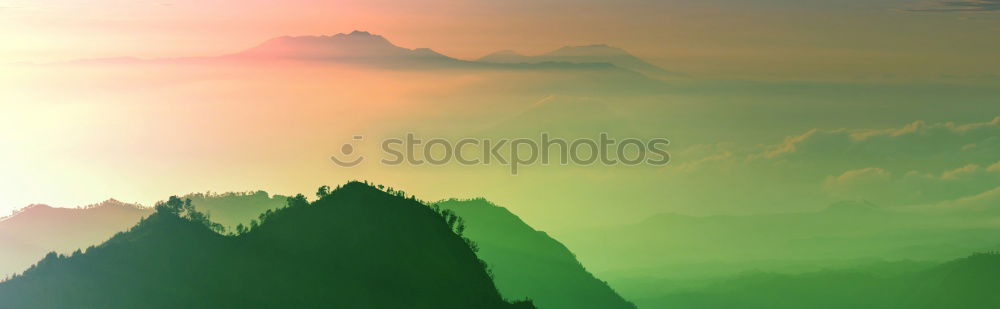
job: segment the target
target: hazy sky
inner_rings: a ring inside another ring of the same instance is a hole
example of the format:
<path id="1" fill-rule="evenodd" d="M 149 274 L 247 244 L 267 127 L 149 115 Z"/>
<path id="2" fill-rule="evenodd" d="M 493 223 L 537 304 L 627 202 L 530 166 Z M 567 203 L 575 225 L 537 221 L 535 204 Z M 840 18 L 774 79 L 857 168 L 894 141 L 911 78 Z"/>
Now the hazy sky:
<path id="1" fill-rule="evenodd" d="M 475 58 L 497 50 L 509 49 L 533 55 L 565 45 L 603 43 L 622 47 L 665 68 L 704 76 L 752 78 L 850 78 L 873 75 L 936 76 L 942 74 L 964 76 L 997 75 L 1000 23 L 995 0 L 930 1 L 926 0 L 812 0 L 808 1 L 762 0 L 655 1 L 647 0 L 604 1 L 526 1 L 442 0 L 420 1 L 312 1 L 308 0 L 266 1 L 259 0 L 231 1 L 158 0 L 152 1 L 74 0 L 0 0 L 0 59 L 4 62 L 61 60 L 92 57 L 129 56 L 147 57 L 213 55 L 242 50 L 273 36 L 334 34 L 359 29 L 381 34 L 403 47 L 428 47 L 458 58 Z"/>
<path id="2" fill-rule="evenodd" d="M 1000 198 L 998 75 L 1000 71 L 1000 20 L 997 0 L 905 1 L 832 0 L 704 1 L 383 1 L 224 1 L 0 0 L 0 63 L 47 62 L 96 57 L 172 57 L 230 54 L 280 35 L 318 35 L 367 30 L 408 48 L 428 47 L 454 57 L 472 59 L 500 49 L 535 55 L 567 45 L 605 43 L 622 48 L 661 67 L 693 77 L 670 86 L 671 94 L 632 98 L 620 91 L 559 98 L 566 105 L 549 111 L 537 103 L 551 94 L 532 91 L 557 88 L 561 78 L 468 72 L 420 72 L 356 71 L 309 67 L 274 72 L 267 68 L 239 68 L 231 72 L 137 71 L 117 75 L 42 67 L 43 73 L 0 69 L 0 215 L 35 202 L 72 207 L 113 197 L 150 204 L 169 195 L 196 191 L 265 190 L 286 194 L 313 191 L 318 186 L 362 178 L 398 186 L 427 199 L 487 196 L 542 228 L 636 220 L 663 211 L 699 214 L 797 211 L 821 208 L 840 199 L 868 199 L 887 206 L 970 205 Z M 501 123 L 504 118 L 534 112 L 545 121 L 582 106 L 599 116 L 626 115 L 607 120 L 623 132 L 670 138 L 675 161 L 667 169 L 535 168 L 513 179 L 500 168 L 335 169 L 327 160 L 351 134 L 395 134 L 416 128 L 432 134 L 488 131 L 488 124 L 504 128 L 496 133 L 547 129 L 553 120 L 537 124 Z M 882 160 L 899 148 L 916 161 Z"/>

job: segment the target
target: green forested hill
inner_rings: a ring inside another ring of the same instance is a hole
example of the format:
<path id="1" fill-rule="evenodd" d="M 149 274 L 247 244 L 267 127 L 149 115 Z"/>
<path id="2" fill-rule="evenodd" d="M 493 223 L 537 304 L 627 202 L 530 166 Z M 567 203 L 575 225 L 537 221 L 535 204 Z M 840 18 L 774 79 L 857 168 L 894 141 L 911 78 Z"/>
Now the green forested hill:
<path id="1" fill-rule="evenodd" d="M 529 302 L 510 303 L 501 298 L 492 280 L 466 240 L 455 233 L 454 221 L 412 199 L 386 193 L 365 184 L 354 182 L 330 192 L 322 192 L 319 200 L 309 204 L 302 196 L 290 199 L 287 207 L 261 216 L 261 222 L 234 236 L 225 236 L 213 231 L 209 222 L 191 206 L 176 198 L 158 206 L 156 212 L 128 231 L 117 235 L 102 245 L 65 257 L 51 254 L 21 276 L 0 284 L 0 308 L 399 308 L 534 308 Z"/>

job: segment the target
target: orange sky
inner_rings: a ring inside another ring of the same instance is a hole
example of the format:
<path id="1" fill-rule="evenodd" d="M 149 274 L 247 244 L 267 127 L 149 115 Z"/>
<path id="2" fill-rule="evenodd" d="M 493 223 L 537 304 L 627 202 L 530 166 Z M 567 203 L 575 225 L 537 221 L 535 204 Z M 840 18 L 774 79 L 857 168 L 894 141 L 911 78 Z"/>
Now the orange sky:
<path id="1" fill-rule="evenodd" d="M 858 75 L 888 73 L 906 75 L 978 75 L 996 73 L 998 65 L 993 56 L 1000 48 L 994 38 L 1000 26 L 995 13 L 917 13 L 904 11 L 914 2 L 898 1 L 796 1 L 774 0 L 747 3 L 733 0 L 689 1 L 563 1 L 457 1 L 453 0 L 413 1 L 303 1 L 221 1 L 165 0 L 147 1 L 9 0 L 0 5 L 0 62 L 68 60 L 79 58 L 127 56 L 149 57 L 214 55 L 238 51 L 274 36 L 346 33 L 356 29 L 381 34 L 403 47 L 428 47 L 458 58 L 475 58 L 496 50 L 510 49 L 533 55 L 567 45 L 605 43 L 621 47 L 662 67 L 694 74 L 727 77 L 774 77 L 791 79 L 815 76 L 854 77 Z"/>

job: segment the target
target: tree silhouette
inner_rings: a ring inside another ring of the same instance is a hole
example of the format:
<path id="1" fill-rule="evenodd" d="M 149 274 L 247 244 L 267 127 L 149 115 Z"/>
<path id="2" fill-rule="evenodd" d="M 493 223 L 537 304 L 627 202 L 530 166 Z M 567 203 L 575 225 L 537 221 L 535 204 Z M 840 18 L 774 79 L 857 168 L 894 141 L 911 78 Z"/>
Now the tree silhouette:
<path id="1" fill-rule="evenodd" d="M 329 195 L 330 193 L 330 187 L 325 185 L 319 187 L 318 192 L 317 190 L 316 196 L 321 199 Z"/>

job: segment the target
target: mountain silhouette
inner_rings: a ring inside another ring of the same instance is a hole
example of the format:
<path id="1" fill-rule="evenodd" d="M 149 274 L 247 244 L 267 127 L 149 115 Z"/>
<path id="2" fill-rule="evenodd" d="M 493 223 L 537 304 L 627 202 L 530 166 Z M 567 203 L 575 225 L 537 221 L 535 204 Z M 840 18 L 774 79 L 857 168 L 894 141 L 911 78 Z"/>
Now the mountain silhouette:
<path id="1" fill-rule="evenodd" d="M 150 213 L 149 209 L 111 199 L 104 202 L 80 208 L 58 208 L 45 205 L 32 205 L 18 211 L 10 216 L 0 220 L 0 277 L 20 272 L 41 258 L 48 252 L 53 251 L 65 253 L 106 240 L 118 232 L 125 230 Z"/>
<path id="2" fill-rule="evenodd" d="M 616 75 L 615 79 L 620 79 L 636 72 L 653 76 L 666 75 L 666 72 L 635 57 L 622 50 L 602 45 L 566 47 L 538 57 L 526 58 L 531 61 L 470 61 L 458 59 L 441 54 L 428 48 L 409 49 L 395 45 L 382 36 L 363 31 L 354 31 L 347 34 L 342 33 L 329 36 L 284 36 L 271 39 L 259 45 L 244 51 L 221 57 L 227 60 L 287 60 L 360 64 L 388 68 L 436 68 L 490 70 L 520 70 L 593 71 L 605 74 Z"/>
<path id="3" fill-rule="evenodd" d="M 1000 253 L 980 253 L 929 267 L 913 267 L 904 262 L 882 263 L 849 269 L 829 270 L 798 274 L 750 273 L 685 291 L 678 291 L 655 298 L 643 299 L 639 304 L 653 308 L 767 308 L 771 309 L 790 308 L 906 308 L 910 309 L 923 308 L 1000 308 L 1000 295 L 994 290 L 1000 282 Z"/>
<path id="4" fill-rule="evenodd" d="M 72 60 L 61 64 L 80 65 L 137 65 L 148 64 L 173 65 L 204 65 L 233 64 L 241 66 L 263 63 L 288 61 L 305 62 L 311 64 L 354 64 L 389 69 L 445 69 L 527 71 L 564 71 L 580 73 L 588 72 L 603 75 L 611 75 L 611 80 L 630 79 L 634 82 L 646 84 L 656 81 L 647 78 L 654 75 L 642 75 L 656 73 L 658 69 L 620 49 L 609 47 L 584 46 L 561 49 L 540 57 L 529 57 L 531 61 L 485 61 L 468 61 L 447 56 L 427 48 L 405 48 L 396 45 L 381 35 L 356 30 L 350 33 L 339 33 L 334 35 L 294 36 L 284 36 L 272 38 L 246 50 L 219 56 L 140 59 L 133 57 L 114 57 Z M 491 60 L 490 56 L 482 59 Z"/>
<path id="5" fill-rule="evenodd" d="M 505 296 L 514 299 L 537 299 L 541 308 L 628 308 L 632 305 L 624 300 L 603 282 L 595 278 L 583 268 L 568 249 L 544 233 L 536 231 L 505 209 L 483 200 L 458 201 L 450 200 L 439 204 L 472 222 L 465 234 L 480 244 L 479 256 L 490 264 L 494 274 L 499 274 L 499 287 Z M 134 212 L 133 216 L 116 216 L 110 210 L 119 202 L 112 200 L 98 205 L 79 209 L 54 208 L 46 206 L 32 206 L 12 217 L 18 219 L 9 221 L 31 223 L 17 225 L 17 231 L 29 234 L 42 233 L 63 222 L 84 220 L 102 223 L 76 227 L 71 231 L 66 231 L 50 237 L 38 237 L 17 242 L 3 241 L 6 255 L 18 253 L 22 256 L 16 266 L 7 266 L 5 275 L 19 273 L 51 251 L 68 254 L 72 251 L 101 243 L 117 232 L 122 231 L 153 212 L 152 208 L 122 203 L 122 208 Z M 181 199 L 190 199 L 199 210 L 209 215 L 212 221 L 220 223 L 234 233 L 239 225 L 248 226 L 265 211 L 283 208 L 286 204 L 287 196 L 271 195 L 263 191 L 199 193 L 183 195 Z M 65 214 L 65 217 L 39 217 L 41 210 Z M 22 244 L 37 244 L 30 247 L 16 247 Z M 51 245 L 55 241 L 65 242 L 59 246 Z M 506 244 L 498 249 L 497 242 Z"/>
<path id="6" fill-rule="evenodd" d="M 437 203 L 441 208 L 454 211 L 467 225 L 464 235 L 475 241 L 479 249 L 478 255 L 488 262 L 498 288 L 505 297 L 516 299 L 531 299 L 539 309 L 582 309 L 591 308 L 600 309 L 635 308 L 635 306 L 621 297 L 604 282 L 596 278 L 581 265 L 570 250 L 544 232 L 535 230 L 505 208 L 497 206 L 483 199 L 461 200 L 453 199 Z"/>
<path id="7" fill-rule="evenodd" d="M 395 308 L 534 308 L 530 302 L 510 303 L 502 299 L 486 270 L 486 265 L 475 256 L 473 244 L 457 234 L 454 219 L 398 192 L 390 194 L 357 181 L 331 191 L 321 190 L 320 199 L 309 204 L 302 195 L 289 199 L 286 208 L 265 213 L 247 229 L 237 235 L 225 236 L 213 231 L 213 226 L 189 201 L 185 203 L 175 197 L 157 207 L 157 211 L 126 232 L 117 235 L 103 244 L 69 256 L 51 254 L 23 274 L 0 284 L 0 307 L 13 308 Z"/>
<path id="8" fill-rule="evenodd" d="M 621 277 L 663 276 L 675 278 L 688 278 L 725 276 L 748 269 L 805 271 L 821 269 L 833 261 L 881 259 L 909 259 L 939 261 L 954 259 L 972 252 L 996 249 L 1000 233 L 998 229 L 964 224 L 960 221 L 934 214 L 901 211 L 879 207 L 866 201 L 846 201 L 833 204 L 821 211 L 769 214 L 694 216 L 668 213 L 656 215 L 637 223 L 560 232 L 560 240 L 567 244 L 591 270 L 608 277 L 614 277 L 616 284 Z M 624 295 L 629 296 L 628 290 L 619 289 Z M 654 236 L 657 242 L 645 241 Z"/>
<path id="9" fill-rule="evenodd" d="M 526 62 L 492 62 L 457 59 L 427 48 L 411 48 L 398 46 L 383 36 L 363 31 L 329 35 L 284 36 L 265 39 L 259 44 L 220 55 L 150 58 L 142 59 L 128 56 L 104 58 L 81 59 L 44 65 L 55 66 L 59 69 L 112 69 L 115 74 L 139 74 L 145 76 L 147 70 L 166 70 L 160 75 L 181 80 L 240 74 L 250 79 L 262 79 L 268 82 L 277 72 L 298 75 L 318 71 L 343 73 L 358 70 L 369 72 L 397 71 L 411 73 L 433 73 L 433 77 L 450 77 L 456 74 L 482 74 L 484 81 L 473 84 L 487 91 L 501 91 L 505 93 L 556 94 L 570 94 L 590 96 L 660 94 L 671 90 L 664 81 L 644 74 L 629 68 L 642 68 L 625 56 L 607 57 L 600 59 L 576 57 L 571 61 L 555 61 L 545 60 Z M 247 74 L 246 69 L 266 71 L 261 74 Z M 631 64 L 628 68 L 615 64 Z"/>
<path id="10" fill-rule="evenodd" d="M 536 56 L 525 56 L 509 50 L 500 51 L 481 57 L 477 61 L 491 63 L 537 63 L 554 62 L 577 63 L 607 63 L 622 68 L 641 73 L 650 77 L 659 78 L 669 77 L 675 74 L 647 62 L 633 55 L 622 49 L 602 44 L 579 46 L 567 46 Z"/>
<path id="11" fill-rule="evenodd" d="M 404 65 L 421 63 L 454 64 L 460 60 L 448 57 L 426 48 L 409 49 L 397 46 L 381 36 L 362 31 L 355 31 L 348 34 L 342 33 L 330 36 L 285 36 L 271 39 L 257 46 L 242 52 L 228 56 L 233 58 L 286 59 L 350 62 Z"/>

